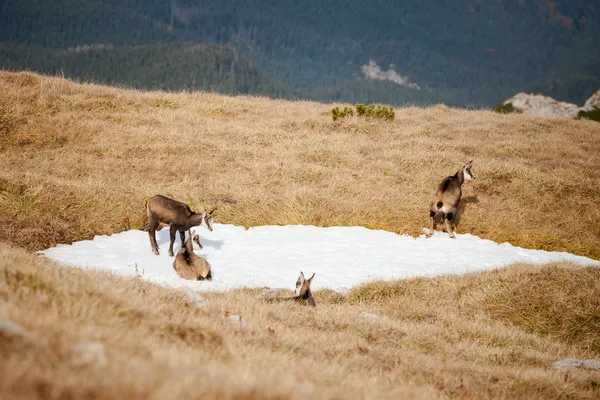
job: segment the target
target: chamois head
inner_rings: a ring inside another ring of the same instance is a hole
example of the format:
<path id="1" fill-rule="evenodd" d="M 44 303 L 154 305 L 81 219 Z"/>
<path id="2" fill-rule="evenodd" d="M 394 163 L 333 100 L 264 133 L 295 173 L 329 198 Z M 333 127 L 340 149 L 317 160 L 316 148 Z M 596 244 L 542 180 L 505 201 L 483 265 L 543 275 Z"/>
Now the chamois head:
<path id="1" fill-rule="evenodd" d="M 310 286 L 311 282 L 315 275 L 313 272 L 313 274 L 309 279 L 305 279 L 303 272 L 300 272 L 300 275 L 296 283 L 295 295 L 299 297 L 309 297 L 311 294 Z"/>
<path id="2" fill-rule="evenodd" d="M 464 181 L 475 180 L 475 177 L 472 172 L 472 168 L 473 160 L 472 160 L 462 168 L 464 179 Z"/>
<path id="3" fill-rule="evenodd" d="M 199 249 L 199 250 L 203 249 L 203 245 L 200 242 L 200 238 L 198 232 L 197 234 L 195 230 L 192 230 L 191 233 L 192 243 L 194 250 Z"/>
<path id="4" fill-rule="evenodd" d="M 206 227 L 209 231 L 213 231 L 213 221 L 214 223 L 213 214 L 215 210 L 216 209 L 214 209 L 209 212 L 208 213 L 206 209 L 204 209 L 202 213 L 202 218 L 200 226 Z"/>

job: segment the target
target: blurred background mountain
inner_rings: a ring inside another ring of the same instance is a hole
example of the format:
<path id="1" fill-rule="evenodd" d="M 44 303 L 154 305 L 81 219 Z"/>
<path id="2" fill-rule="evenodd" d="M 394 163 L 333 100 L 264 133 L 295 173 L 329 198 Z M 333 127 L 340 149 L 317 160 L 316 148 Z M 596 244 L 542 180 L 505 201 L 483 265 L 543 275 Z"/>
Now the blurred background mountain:
<path id="1" fill-rule="evenodd" d="M 246 0 L 54 0 L 50 2 L 27 0 L 0 0 L 0 68 L 17 70 L 25 69 L 86 80 L 149 89 L 182 90 L 208 90 L 236 94 L 258 94 L 277 97 L 349 102 L 427 105 L 437 103 L 466 107 L 491 107 L 518 92 L 536 92 L 580 105 L 600 87 L 600 3 L 582 0 L 402 0 L 376 0 L 367 2 L 352 0 Z"/>

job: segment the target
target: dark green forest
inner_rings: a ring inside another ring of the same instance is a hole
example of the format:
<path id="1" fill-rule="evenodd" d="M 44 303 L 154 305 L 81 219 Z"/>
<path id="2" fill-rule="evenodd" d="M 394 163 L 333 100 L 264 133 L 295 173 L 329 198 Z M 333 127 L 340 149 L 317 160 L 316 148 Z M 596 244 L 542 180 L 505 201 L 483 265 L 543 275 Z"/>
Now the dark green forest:
<path id="1" fill-rule="evenodd" d="M 25 68 L 52 73 L 62 71 L 70 76 L 144 88 L 216 90 L 228 93 L 251 93 L 329 101 L 400 104 L 444 104 L 466 107 L 490 107 L 520 91 L 544 93 L 560 100 L 581 104 L 600 87 L 600 5 L 588 0 L 471 0 L 391 1 L 255 0 L 243 2 L 230 0 L 57 0 L 50 2 L 27 0 L 0 0 L 0 40 L 3 44 L 0 65 L 6 68 Z M 76 52 L 73 47 L 94 44 L 111 44 L 104 48 Z M 377 66 L 368 70 L 387 80 L 368 79 L 364 72 L 371 59 Z M 186 50 L 192 43 L 206 44 L 193 51 Z"/>
<path id="2" fill-rule="evenodd" d="M 75 47 L 67 50 L 46 48 L 36 46 L 0 45 L 0 59 L 4 60 L 2 68 L 12 70 L 31 70 L 88 81 L 144 89 L 158 89 L 175 91 L 184 90 L 203 90 L 231 94 L 265 95 L 285 98 L 298 97 L 295 90 L 284 85 L 253 66 L 250 60 L 238 54 L 234 48 L 221 45 L 172 43 L 167 44 L 132 46 L 120 46 L 104 45 Z"/>

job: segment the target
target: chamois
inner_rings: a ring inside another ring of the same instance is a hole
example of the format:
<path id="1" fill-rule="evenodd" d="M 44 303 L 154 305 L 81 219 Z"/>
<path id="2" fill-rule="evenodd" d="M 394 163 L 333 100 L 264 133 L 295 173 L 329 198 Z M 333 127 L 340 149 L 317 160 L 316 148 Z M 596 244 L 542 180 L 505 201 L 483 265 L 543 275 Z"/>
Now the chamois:
<path id="1" fill-rule="evenodd" d="M 472 172 L 473 159 L 452 176 L 446 177 L 440 184 L 437 189 L 433 200 L 430 206 L 430 229 L 426 237 L 433 235 L 435 228 L 435 216 L 438 212 L 442 212 L 442 218 L 450 238 L 455 238 L 456 220 L 456 214 L 462 194 L 461 186 L 465 181 L 476 180 Z"/>
<path id="2" fill-rule="evenodd" d="M 173 267 L 181 278 L 189 280 L 212 280 L 211 267 L 209 263 L 201 257 L 200 257 L 193 252 L 193 244 L 192 246 L 193 235 L 188 230 L 188 238 L 183 247 L 178 252 L 173 263 Z"/>
<path id="3" fill-rule="evenodd" d="M 173 246 L 175 239 L 176 232 L 179 231 L 181 240 L 182 248 L 185 244 L 185 231 L 195 226 L 205 226 L 209 231 L 213 231 L 213 215 L 214 209 L 208 213 L 206 210 L 199 214 L 191 210 L 189 206 L 184 203 L 169 198 L 161 195 L 156 195 L 149 199 L 146 205 L 147 214 L 149 222 L 149 234 L 151 247 L 154 254 L 159 255 L 158 246 L 156 242 L 155 233 L 160 224 L 170 226 L 170 237 L 169 256 L 173 256 Z M 202 248 L 198 239 L 197 244 Z"/>
<path id="4" fill-rule="evenodd" d="M 315 274 L 314 272 L 311 278 L 306 279 L 302 271 L 301 272 L 296 284 L 295 292 L 294 296 L 288 297 L 275 297 L 266 300 L 269 302 L 275 302 L 292 300 L 300 303 L 309 305 L 314 307 L 316 304 L 314 300 L 310 286 Z"/>

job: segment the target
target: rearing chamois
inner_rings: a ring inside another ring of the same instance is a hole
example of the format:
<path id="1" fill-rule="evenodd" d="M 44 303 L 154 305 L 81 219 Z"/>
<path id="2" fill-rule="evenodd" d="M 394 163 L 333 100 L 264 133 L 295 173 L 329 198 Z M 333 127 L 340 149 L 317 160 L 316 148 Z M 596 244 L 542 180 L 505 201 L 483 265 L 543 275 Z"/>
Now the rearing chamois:
<path id="1" fill-rule="evenodd" d="M 175 239 L 176 232 L 179 231 L 181 240 L 182 247 L 185 247 L 185 231 L 195 226 L 205 226 L 209 231 L 213 231 L 213 215 L 214 209 L 208 213 L 206 210 L 199 214 L 191 210 L 189 206 L 182 202 L 160 195 L 156 195 L 149 199 L 146 206 L 149 223 L 149 235 L 152 250 L 154 254 L 159 255 L 158 247 L 156 240 L 155 233 L 160 223 L 168 224 L 170 227 L 170 237 L 169 256 L 173 256 L 173 246 Z"/>
<path id="2" fill-rule="evenodd" d="M 462 194 L 461 186 L 466 181 L 475 180 L 472 170 L 473 159 L 471 161 L 454 174 L 456 175 L 446 177 L 440 184 L 437 189 L 433 200 L 430 207 L 430 229 L 426 237 L 433 235 L 435 228 L 435 216 L 438 212 L 442 213 L 443 220 L 446 224 L 446 228 L 450 238 L 456 238 L 454 233 L 456 226 L 456 214 Z"/>

